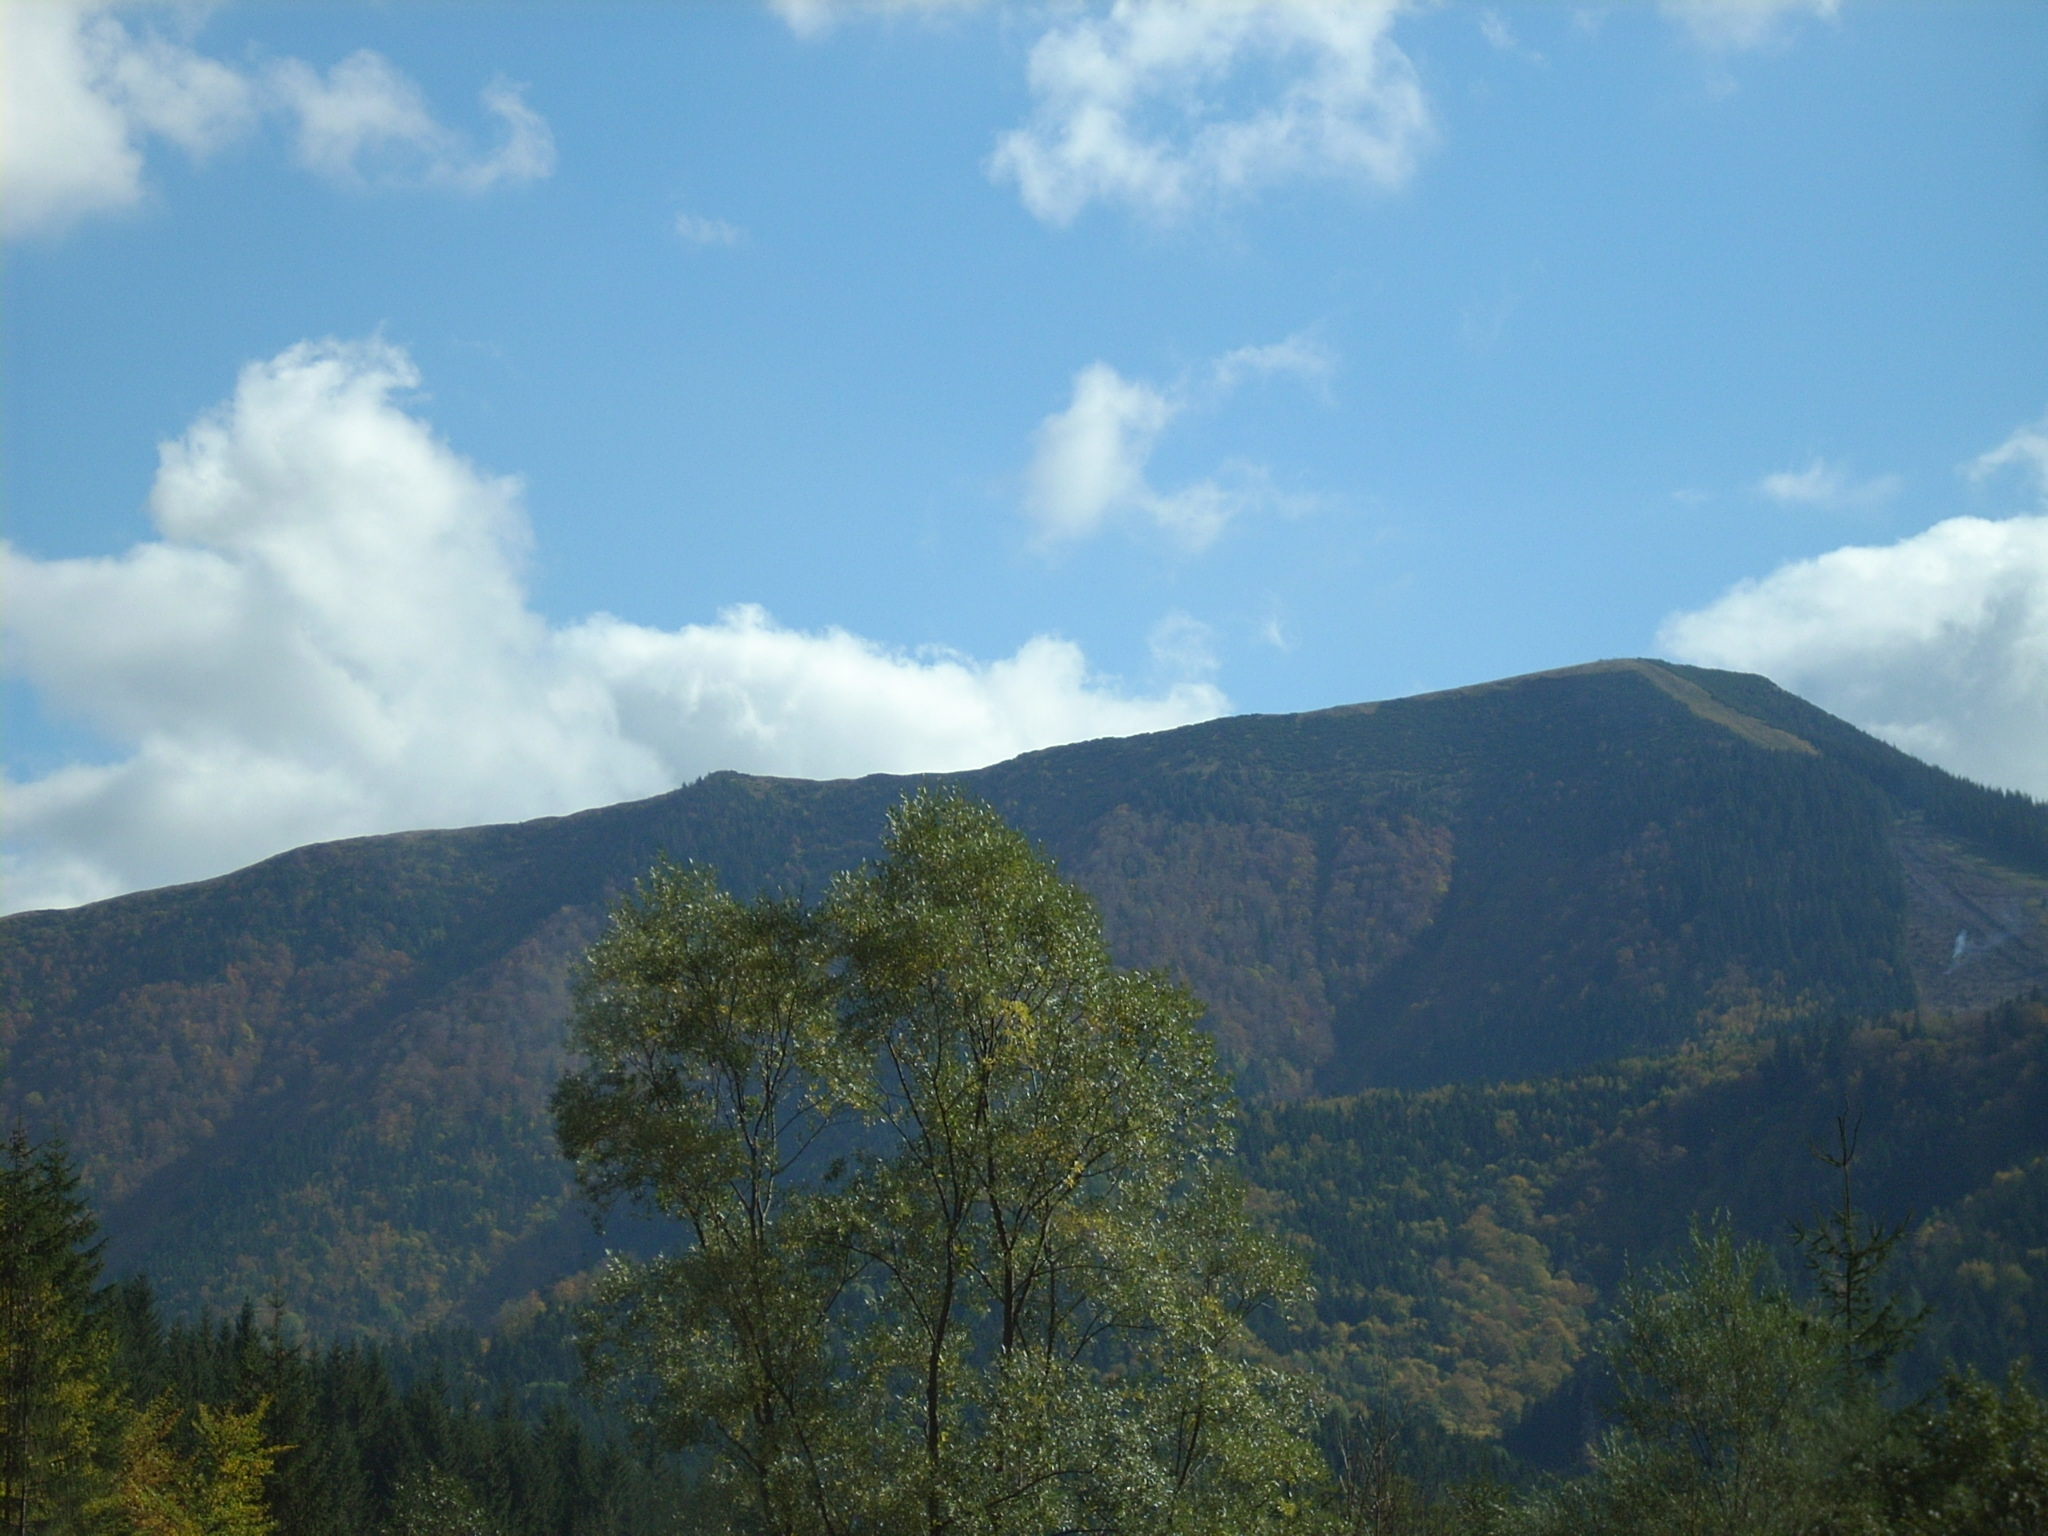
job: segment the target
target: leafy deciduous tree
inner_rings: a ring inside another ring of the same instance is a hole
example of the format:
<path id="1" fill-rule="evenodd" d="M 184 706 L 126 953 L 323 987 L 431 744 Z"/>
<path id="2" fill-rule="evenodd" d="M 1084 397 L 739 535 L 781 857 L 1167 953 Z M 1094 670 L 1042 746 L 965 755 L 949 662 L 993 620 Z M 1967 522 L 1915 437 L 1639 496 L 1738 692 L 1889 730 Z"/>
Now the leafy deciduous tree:
<path id="1" fill-rule="evenodd" d="M 781 900 L 737 901 L 699 871 L 657 869 L 589 955 L 572 1034 L 588 1065 L 557 1090 L 558 1129 L 587 1189 L 602 1202 L 629 1196 L 682 1222 L 688 1242 L 645 1267 L 615 1263 L 606 1290 L 615 1307 L 595 1354 L 615 1372 L 642 1371 L 658 1388 L 652 1410 L 674 1442 L 711 1446 L 759 1529 L 785 1534 L 1261 1531 L 1292 1516 L 1291 1487 L 1316 1469 L 1290 1382 L 1249 1358 L 1245 1316 L 1299 1283 L 1291 1258 L 1252 1226 L 1232 1171 L 1232 1102 L 1191 998 L 1159 977 L 1112 967 L 1093 906 L 990 809 L 946 794 L 919 794 L 892 813 L 883 860 L 841 879 L 817 912 Z"/>

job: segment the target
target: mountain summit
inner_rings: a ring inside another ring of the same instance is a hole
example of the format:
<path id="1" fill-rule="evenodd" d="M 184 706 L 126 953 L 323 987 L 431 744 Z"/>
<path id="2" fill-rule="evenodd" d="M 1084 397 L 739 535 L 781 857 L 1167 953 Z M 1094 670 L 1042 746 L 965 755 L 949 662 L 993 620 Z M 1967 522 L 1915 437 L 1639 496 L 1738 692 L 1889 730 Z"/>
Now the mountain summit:
<path id="1" fill-rule="evenodd" d="M 948 780 L 994 804 L 1096 897 L 1120 962 L 1170 970 L 1207 1002 L 1211 1030 L 1249 1097 L 1280 1103 L 1370 1087 L 1527 1078 L 1667 1049 L 1717 1028 L 1983 1005 L 2048 981 L 2048 807 L 1934 770 L 1755 677 L 1625 659 L 1400 700 L 1285 716 L 1252 716 L 1041 751 Z M 389 835 L 307 847 L 212 881 L 0 920 L 0 1112 L 70 1138 L 104 1214 L 114 1268 L 147 1268 L 174 1305 L 230 1305 L 278 1287 L 320 1324 L 389 1329 L 489 1310 L 586 1262 L 591 1249 L 546 1122 L 545 1095 L 561 1069 L 569 971 L 614 898 L 661 854 L 710 864 L 735 889 L 813 893 L 876 849 L 885 810 L 918 780 L 888 776 L 818 783 L 720 773 L 653 799 L 524 824 Z"/>

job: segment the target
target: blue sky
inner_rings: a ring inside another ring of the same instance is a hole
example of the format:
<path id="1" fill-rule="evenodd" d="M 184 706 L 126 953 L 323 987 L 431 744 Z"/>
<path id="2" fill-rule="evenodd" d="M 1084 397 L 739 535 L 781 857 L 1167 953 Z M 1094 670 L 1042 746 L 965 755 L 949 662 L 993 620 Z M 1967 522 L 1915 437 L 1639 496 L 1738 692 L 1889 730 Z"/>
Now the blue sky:
<path id="1" fill-rule="evenodd" d="M 965 767 L 1035 745 L 1234 712 L 1308 709 L 1627 654 L 1752 668 L 1975 778 L 2048 791 L 2048 7 L 1738 0 L 1609 7 L 1134 3 L 1103 5 L 9 7 L 4 315 L 7 907 L 59 904 L 218 871 L 311 838 L 544 814 L 655 791 L 717 767 L 808 774 Z"/>

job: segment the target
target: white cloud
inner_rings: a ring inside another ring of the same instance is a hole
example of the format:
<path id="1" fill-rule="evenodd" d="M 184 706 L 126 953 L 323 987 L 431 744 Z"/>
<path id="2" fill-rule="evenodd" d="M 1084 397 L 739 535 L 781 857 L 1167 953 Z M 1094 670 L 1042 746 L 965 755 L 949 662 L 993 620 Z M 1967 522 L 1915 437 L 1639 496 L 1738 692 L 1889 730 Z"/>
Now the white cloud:
<path id="1" fill-rule="evenodd" d="M 1092 538 L 1113 520 L 1132 514 L 1146 517 L 1191 553 L 1208 548 L 1233 518 L 1257 508 L 1298 506 L 1300 500 L 1279 495 L 1264 468 L 1234 460 L 1211 475 L 1171 491 L 1157 490 L 1146 473 L 1159 439 L 1170 424 L 1199 401 L 1183 388 L 1165 389 L 1124 376 L 1100 360 L 1075 374 L 1069 406 L 1045 418 L 1034 434 L 1034 455 L 1025 477 L 1024 507 L 1044 548 Z M 1275 344 L 1239 348 L 1214 361 L 1202 402 L 1218 402 L 1246 378 L 1288 374 L 1319 381 L 1335 369 L 1334 355 L 1317 343 L 1298 334 Z"/>
<path id="2" fill-rule="evenodd" d="M 1484 40 L 1496 51 L 1518 57 L 1534 65 L 1543 66 L 1548 62 L 1541 52 L 1524 47 L 1516 36 L 1508 20 L 1498 10 L 1487 8 L 1479 12 L 1479 29 Z"/>
<path id="3" fill-rule="evenodd" d="M 1891 545 L 1842 548 L 1739 584 L 1701 611 L 1671 616 L 1660 629 L 1659 645 L 1679 659 L 1761 673 L 1921 757 L 1982 781 L 2048 797 L 2048 515 L 2022 515 L 2000 520 L 1958 516 Z M 1978 463 L 2036 462 L 2025 431 Z"/>
<path id="4" fill-rule="evenodd" d="M 744 231 L 727 222 L 682 212 L 677 214 L 674 227 L 678 236 L 688 244 L 703 246 L 731 246 L 739 244 L 744 237 Z"/>
<path id="5" fill-rule="evenodd" d="M 1839 13 L 1841 0 L 1660 0 L 1660 11 L 1681 25 L 1699 46 L 1717 52 L 1747 51 L 1780 42 L 1790 22 L 1804 15 L 1832 21 Z"/>
<path id="6" fill-rule="evenodd" d="M 285 59 L 260 72 L 245 72 L 152 29 L 131 30 L 108 5 L 64 0 L 9 0 L 0 13 L 0 178 L 8 235 L 56 235 L 87 215 L 133 206 L 145 198 L 145 148 L 153 138 L 166 140 L 198 159 L 254 131 L 267 113 L 295 119 L 298 156 L 312 170 L 347 183 L 406 183 L 478 191 L 501 182 L 534 179 L 552 171 L 555 153 L 547 126 L 508 83 L 495 82 L 483 92 L 484 107 L 505 126 L 500 148 L 480 157 L 433 117 L 418 86 L 373 52 L 358 52 L 322 76 L 300 60 Z"/>
<path id="7" fill-rule="evenodd" d="M 499 183 L 540 179 L 554 170 L 556 152 L 548 125 L 525 104 L 519 88 L 501 79 L 492 82 L 482 93 L 483 104 L 504 126 L 504 139 L 494 152 L 478 156 L 456 132 L 438 122 L 419 87 L 378 54 L 363 49 L 338 62 L 323 76 L 301 60 L 282 60 L 269 72 L 268 85 L 276 100 L 297 119 L 296 152 L 302 166 L 340 185 L 433 186 L 478 193 Z"/>
<path id="8" fill-rule="evenodd" d="M 842 631 L 794 632 L 749 606 L 670 632 L 602 615 L 554 629 L 528 607 L 519 569 L 528 534 L 517 482 L 481 472 L 393 399 L 418 381 L 403 351 L 373 342 L 305 344 L 244 370 L 232 399 L 164 448 L 150 506 L 159 536 L 116 557 L 42 560 L 0 545 L 8 659 L 52 711 L 83 720 L 125 755 L 6 786 L 5 908 L 57 905 L 214 873 L 316 838 L 547 815 L 660 791 L 716 768 L 821 776 L 966 768 L 1060 741 L 1160 728 L 1219 714 L 1227 703 L 1213 685 L 1189 680 L 1151 697 L 1130 697 L 1091 673 L 1075 644 L 1043 635 L 993 664 L 943 652 L 903 654 Z"/>
<path id="9" fill-rule="evenodd" d="M 2017 467 L 2030 472 L 2041 500 L 2048 505 L 2048 413 L 2040 422 L 2017 429 L 2003 444 L 1979 457 L 1968 466 L 1968 473 L 1973 480 L 1982 480 L 2005 468 Z"/>
<path id="10" fill-rule="evenodd" d="M 1179 679 L 1199 678 L 1213 674 L 1220 665 L 1215 650 L 1215 633 L 1211 626 L 1182 611 L 1176 610 L 1164 615 L 1148 635 L 1148 648 L 1154 665 L 1161 673 Z"/>
<path id="11" fill-rule="evenodd" d="M 86 214 L 132 205 L 143 196 L 141 141 L 152 135 L 168 139 L 194 156 L 203 156 L 244 131 L 255 119 L 254 93 L 248 80 L 230 68 L 156 35 L 137 37 L 101 7 L 50 0 L 14 0 L 0 11 L 0 187 L 4 187 L 5 221 L 9 234 L 57 232 Z"/>
<path id="12" fill-rule="evenodd" d="M 1126 380 L 1106 363 L 1096 362 L 1075 375 L 1069 408 L 1046 418 L 1035 434 L 1035 454 L 1027 476 L 1026 507 L 1047 544 L 1093 536 L 1111 515 L 1126 508 L 1153 509 L 1159 499 L 1146 482 L 1145 470 L 1159 435 L 1182 407 L 1148 384 Z"/>
<path id="13" fill-rule="evenodd" d="M 1779 504 L 1805 506 L 1834 510 L 1854 510 L 1878 506 L 1898 495 L 1904 483 L 1897 475 L 1883 475 L 1859 482 L 1853 479 L 1844 467 L 1817 456 L 1803 471 L 1779 471 L 1766 476 L 1756 485 L 1759 492 Z"/>
<path id="14" fill-rule="evenodd" d="M 1162 221 L 1276 184 L 1305 177 L 1337 177 L 1391 190 L 1404 184 L 1432 133 L 1430 109 L 1415 70 L 1389 33 L 1407 0 L 1116 0 L 1106 15 L 1079 17 L 1050 29 L 1031 49 L 1028 78 L 1036 104 L 1030 124 L 1002 136 L 988 166 L 992 176 L 1015 182 L 1028 209 L 1047 223 L 1069 223 L 1092 202 L 1120 203 Z"/>
<path id="15" fill-rule="evenodd" d="M 1329 347 L 1305 333 L 1298 333 L 1277 343 L 1239 347 L 1217 359 L 1211 371 L 1217 390 L 1227 392 L 1248 377 L 1269 377 L 1286 374 L 1312 381 L 1325 381 L 1337 368 L 1337 356 Z"/>
<path id="16" fill-rule="evenodd" d="M 884 16 L 903 14 L 929 15 L 977 8 L 983 0 L 769 0 L 770 6 L 798 36 L 815 37 L 829 31 L 839 21 L 855 15 Z"/>

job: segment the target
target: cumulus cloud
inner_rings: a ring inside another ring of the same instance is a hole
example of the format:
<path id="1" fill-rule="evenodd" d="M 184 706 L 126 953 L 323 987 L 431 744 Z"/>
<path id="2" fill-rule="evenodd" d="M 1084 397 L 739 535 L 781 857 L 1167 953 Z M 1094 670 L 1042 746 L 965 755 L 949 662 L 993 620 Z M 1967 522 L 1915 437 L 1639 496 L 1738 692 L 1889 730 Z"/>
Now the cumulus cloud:
<path id="1" fill-rule="evenodd" d="M 1334 369 L 1334 357 L 1319 344 L 1299 335 L 1271 345 L 1239 348 L 1210 365 L 1206 390 L 1198 392 L 1184 386 L 1167 389 L 1125 377 L 1107 363 L 1097 361 L 1075 374 L 1069 406 L 1045 418 L 1034 435 L 1034 455 L 1026 475 L 1024 506 L 1045 548 L 1087 539 L 1128 513 L 1147 518 L 1190 552 L 1207 548 L 1234 517 L 1256 508 L 1287 504 L 1261 467 L 1234 461 L 1215 474 L 1170 491 L 1157 490 L 1146 473 L 1159 439 L 1169 425 L 1194 405 L 1219 401 L 1245 379 L 1286 373 L 1318 381 Z"/>
<path id="2" fill-rule="evenodd" d="M 1890 545 L 1844 547 L 1740 584 L 1700 611 L 1671 616 L 1659 632 L 1660 647 L 1679 659 L 1761 673 L 1918 755 L 1975 779 L 2048 797 L 2048 512 L 2001 519 L 1957 517 Z M 2036 470 L 2048 502 L 2048 430 L 2030 427 L 1976 463 L 1983 473 L 2013 463 Z"/>
<path id="3" fill-rule="evenodd" d="M 1060 741 L 1162 728 L 1221 713 L 1227 702 L 1210 683 L 1191 680 L 1139 698 L 1092 674 L 1078 646 L 1044 635 L 992 664 L 938 650 L 907 655 L 837 629 L 814 633 L 782 628 L 758 607 L 734 607 L 713 622 L 660 631 L 603 614 L 556 628 L 530 610 L 519 570 L 528 535 L 517 481 L 488 474 L 457 454 L 396 397 L 419 381 L 402 350 L 373 342 L 305 344 L 244 370 L 232 399 L 164 447 L 149 506 L 159 536 L 115 557 L 43 560 L 0 545 L 8 660 L 52 711 L 84 721 L 123 754 L 6 786 L 5 908 L 61 905 L 221 871 L 312 839 L 558 813 L 667 789 L 717 767 L 815 776 L 962 769 Z"/>
<path id="4" fill-rule="evenodd" d="M 136 37 L 102 8 L 53 0 L 19 0 L 0 9 L 0 179 L 9 234 L 59 230 L 85 214 L 134 204 L 143 194 L 141 141 L 152 135 L 168 139 L 194 156 L 202 156 L 244 131 L 255 119 L 255 91 L 244 75 L 158 36 Z"/>
<path id="5" fill-rule="evenodd" d="M 1067 224 L 1093 202 L 1116 203 L 1163 221 L 1292 179 L 1332 176 L 1388 190 L 1404 184 L 1432 133 L 1431 111 L 1413 65 L 1389 34 L 1407 0 L 1116 0 L 1105 15 L 1083 15 L 1053 27 L 1032 47 L 1027 71 L 1035 106 L 1029 124 L 1002 136 L 988 166 L 993 177 L 1015 182 L 1027 208 L 1044 222 Z"/>
<path id="6" fill-rule="evenodd" d="M 1159 435 L 1182 407 L 1153 386 L 1127 380 L 1108 364 L 1096 361 L 1075 376 L 1069 407 L 1046 418 L 1036 432 L 1034 457 L 1027 475 L 1026 507 L 1048 543 L 1085 538 L 1097 532 L 1111 513 L 1130 507 L 1152 511 L 1164 525 L 1176 521 L 1146 481 L 1145 470 Z"/>
<path id="7" fill-rule="evenodd" d="M 1839 14 L 1840 0 L 1660 0 L 1660 10 L 1683 28 L 1699 46 L 1715 52 L 1734 52 L 1766 47 L 1781 40 L 1788 26 L 1801 16 L 1832 20 Z"/>
<path id="8" fill-rule="evenodd" d="M 145 197 L 145 147 L 163 139 L 198 159 L 254 131 L 267 114 L 292 121 L 300 163 L 333 180 L 357 185 L 402 183 L 472 190 L 549 175 L 555 156 L 547 125 L 505 81 L 484 90 L 484 107 L 504 125 L 503 143 L 492 153 L 476 155 L 459 134 L 436 121 L 417 85 L 374 52 L 359 52 L 322 75 L 300 60 L 284 59 L 261 71 L 240 70 L 153 29 L 132 30 L 109 5 L 68 0 L 15 0 L 0 10 L 0 181 L 6 231 L 10 236 L 58 234 L 84 216 L 136 205 Z"/>
<path id="9" fill-rule="evenodd" d="M 1885 475 L 1858 482 L 1842 466 L 1817 457 L 1803 471 L 1780 471 L 1765 476 L 1757 485 L 1758 492 L 1783 505 L 1806 506 L 1830 510 L 1856 510 L 1878 506 L 1892 499 L 1903 487 L 1903 481 L 1897 475 Z"/>

